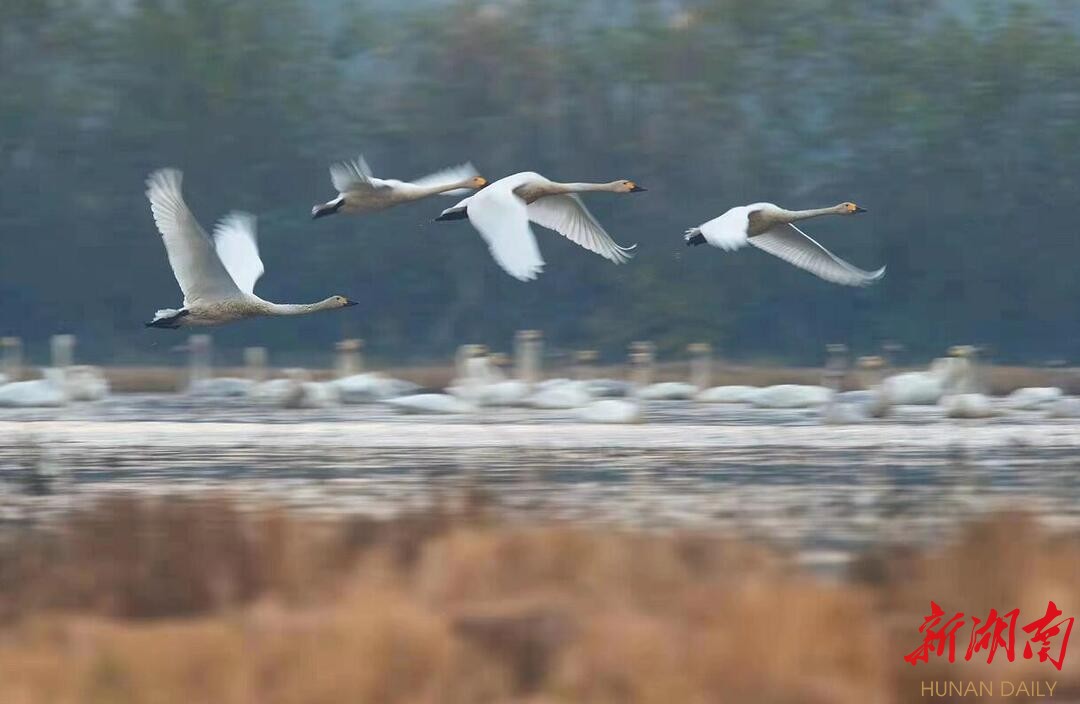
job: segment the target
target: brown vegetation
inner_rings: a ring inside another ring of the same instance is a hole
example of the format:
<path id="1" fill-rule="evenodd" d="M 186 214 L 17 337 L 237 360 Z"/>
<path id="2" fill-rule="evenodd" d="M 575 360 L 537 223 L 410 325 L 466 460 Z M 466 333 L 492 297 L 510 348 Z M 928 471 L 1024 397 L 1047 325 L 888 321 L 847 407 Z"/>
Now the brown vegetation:
<path id="1" fill-rule="evenodd" d="M 1071 616 L 1080 596 L 1080 541 L 1050 538 L 1023 516 L 1003 516 L 970 527 L 958 542 L 937 551 L 867 555 L 843 581 L 807 575 L 775 550 L 698 532 L 663 535 L 558 525 L 511 525 L 499 520 L 481 503 L 386 521 L 304 519 L 276 509 L 244 510 L 226 498 L 145 500 L 120 497 L 74 514 L 52 529 L 25 529 L 0 544 L 0 701 L 20 704 L 47 702 L 265 703 L 350 702 L 898 702 L 915 700 L 921 679 L 997 678 L 1058 680 L 1058 701 L 1080 693 L 1075 666 L 1058 673 L 1045 663 L 967 663 L 909 666 L 901 659 L 921 641 L 917 630 L 932 598 L 947 610 L 978 615 L 1020 607 L 1022 616 L 1040 616 L 1051 598 Z"/>
<path id="2" fill-rule="evenodd" d="M 733 365 L 717 363 L 712 372 L 712 383 L 716 385 L 740 384 L 758 386 L 792 383 L 799 384 L 821 384 L 823 376 L 823 369 L 764 365 Z M 1064 386 L 1068 393 L 1080 393 L 1080 376 L 1062 370 L 1001 366 L 985 366 L 983 372 L 991 394 L 1004 395 L 1020 387 L 1043 386 Z M 172 392 L 184 388 L 187 372 L 183 367 L 105 367 L 113 391 L 123 393 Z M 395 368 L 380 370 L 387 375 L 407 380 L 429 389 L 441 389 L 449 385 L 455 372 L 451 366 L 432 365 Z M 685 362 L 667 362 L 656 365 L 655 381 L 679 381 L 688 379 L 690 366 Z M 626 370 L 622 367 L 614 365 L 596 368 L 593 372 L 596 377 L 625 378 Z M 554 366 L 547 370 L 547 377 L 573 377 L 574 368 Z M 858 374 L 852 373 L 844 380 L 845 389 L 862 388 L 862 382 Z M 245 376 L 244 368 L 220 368 L 215 371 L 220 376 Z M 312 369 L 313 377 L 318 380 L 330 379 L 333 374 L 330 370 Z M 280 369 L 269 369 L 268 376 L 282 376 Z"/>

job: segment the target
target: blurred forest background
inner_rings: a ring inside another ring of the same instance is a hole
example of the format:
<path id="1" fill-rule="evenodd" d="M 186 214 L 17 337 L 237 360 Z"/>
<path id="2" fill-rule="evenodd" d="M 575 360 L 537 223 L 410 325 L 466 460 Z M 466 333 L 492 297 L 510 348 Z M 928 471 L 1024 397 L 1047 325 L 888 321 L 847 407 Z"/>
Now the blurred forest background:
<path id="1" fill-rule="evenodd" d="M 445 359 L 460 342 L 484 342 L 503 349 L 516 327 L 539 327 L 557 347 L 595 347 L 619 357 L 631 339 L 654 339 L 663 354 L 704 339 L 732 359 L 819 362 L 825 342 L 846 341 L 861 351 L 898 339 L 913 357 L 931 356 L 956 341 L 988 344 L 997 358 L 1026 362 L 1080 357 L 1080 241 L 1076 217 L 1080 154 L 1080 5 L 1066 0 L 1023 3 L 1010 0 L 502 0 L 4 0 L 0 5 L 0 334 L 22 334 L 35 354 L 56 331 L 80 334 L 80 357 L 93 362 L 165 361 L 183 335 L 142 328 L 156 309 L 181 303 L 143 193 L 145 176 L 162 165 L 182 168 L 188 201 L 205 228 L 232 208 L 256 213 L 266 274 L 257 291 L 270 300 L 306 302 L 341 292 L 362 302 L 343 314 L 245 323 L 215 332 L 218 347 L 268 344 L 276 358 L 319 355 L 342 335 L 365 337 L 373 357 L 399 361 Z M 562 181 L 633 179 L 650 189 L 638 197 L 589 197 L 588 205 L 620 243 L 639 243 L 636 260 L 620 268 L 538 228 L 547 270 L 538 281 L 523 285 L 500 271 L 469 224 L 429 222 L 450 199 L 433 200 L 366 217 L 309 221 L 310 205 L 331 196 L 327 163 L 363 152 L 380 176 L 408 178 L 470 159 L 490 179 L 529 169 Z M 829 285 L 755 250 L 732 255 L 683 245 L 682 231 L 737 205 L 759 199 L 801 209 L 852 200 L 869 209 L 865 217 L 816 221 L 808 231 L 841 256 L 866 269 L 888 264 L 885 281 L 864 291 Z"/>

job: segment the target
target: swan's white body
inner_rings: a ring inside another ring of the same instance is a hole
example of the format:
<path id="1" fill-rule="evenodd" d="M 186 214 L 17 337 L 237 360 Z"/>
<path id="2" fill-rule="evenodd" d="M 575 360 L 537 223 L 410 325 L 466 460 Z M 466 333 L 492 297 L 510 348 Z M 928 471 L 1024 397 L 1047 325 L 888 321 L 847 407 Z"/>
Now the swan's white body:
<path id="1" fill-rule="evenodd" d="M 888 415 L 890 406 L 887 397 L 877 388 L 845 392 L 834 392 L 822 410 L 822 422 L 826 424 L 849 424 L 860 423 L 871 419 L 882 418 Z"/>
<path id="2" fill-rule="evenodd" d="M 820 406 L 828 403 L 833 392 L 828 388 L 820 386 L 786 384 L 767 387 L 760 389 L 751 396 L 751 402 L 755 407 L 776 409 L 795 408 L 806 408 Z"/>
<path id="3" fill-rule="evenodd" d="M 702 403 L 751 403 L 755 394 L 761 390 L 757 387 L 742 385 L 726 385 L 704 389 L 695 396 L 695 400 Z"/>
<path id="4" fill-rule="evenodd" d="M 1080 398 L 1071 396 L 1063 397 L 1050 404 L 1046 412 L 1048 418 L 1080 418 Z"/>
<path id="5" fill-rule="evenodd" d="M 579 420 L 586 423 L 609 424 L 633 424 L 643 422 L 642 406 L 639 402 L 633 400 L 613 399 L 606 399 L 590 403 L 578 409 L 575 413 L 575 417 Z"/>
<path id="6" fill-rule="evenodd" d="M 936 405 L 949 393 L 964 393 L 976 391 L 970 359 L 956 357 L 945 357 L 934 360 L 927 371 L 913 372 L 906 372 L 888 377 L 880 385 L 881 391 L 892 405 Z"/>
<path id="7" fill-rule="evenodd" d="M 331 382 L 336 388 L 341 402 L 345 404 L 359 404 L 372 403 L 398 397 L 414 394 L 419 388 L 416 384 L 403 380 L 386 377 L 377 373 L 363 373 L 341 378 Z"/>
<path id="8" fill-rule="evenodd" d="M 66 405 L 68 400 L 62 387 L 50 378 L 36 380 L 13 382 L 0 386 L 0 407 L 57 407 Z"/>
<path id="9" fill-rule="evenodd" d="M 314 304 L 277 304 L 266 301 L 253 294 L 254 285 L 264 272 L 256 241 L 254 216 L 240 212 L 230 213 L 215 226 L 213 242 L 200 226 L 184 201 L 181 188 L 182 173 L 174 169 L 162 169 L 151 174 L 147 181 L 147 194 L 155 222 L 164 242 L 172 270 L 184 296 L 182 308 L 159 310 L 146 326 L 166 328 L 217 325 L 252 317 L 304 314 L 354 305 L 344 297 L 335 296 Z"/>
<path id="10" fill-rule="evenodd" d="M 593 401 L 586 382 L 563 379 L 556 379 L 546 381 L 539 385 L 528 401 L 531 406 L 542 409 L 576 409 L 585 406 Z"/>
<path id="11" fill-rule="evenodd" d="M 339 404 L 340 399 L 337 387 L 331 382 L 311 382 L 309 371 L 301 369 L 295 370 L 286 370 L 286 378 L 269 380 L 256 384 L 250 389 L 249 398 L 256 403 L 291 409 L 312 409 L 332 407 Z"/>
<path id="12" fill-rule="evenodd" d="M 531 393 L 528 383 L 516 380 L 506 380 L 487 382 L 479 382 L 471 380 L 459 380 L 447 390 L 454 396 L 479 406 L 516 406 L 525 405 Z"/>
<path id="13" fill-rule="evenodd" d="M 403 413 L 418 414 L 464 414 L 473 413 L 478 410 L 474 405 L 448 394 L 418 394 L 389 399 L 384 402 Z"/>
<path id="14" fill-rule="evenodd" d="M 522 381 L 509 379 L 491 360 L 487 354 L 477 354 L 464 360 L 461 365 L 462 377 L 453 380 L 447 390 L 450 394 L 471 404 L 479 406 L 519 406 L 525 404 L 531 392 L 530 385 Z"/>
<path id="15" fill-rule="evenodd" d="M 990 398 L 983 394 L 977 393 L 962 393 L 958 394 L 951 394 L 945 397 L 940 402 L 940 406 L 944 409 L 946 417 L 961 419 L 979 419 L 993 417 L 1001 414 L 999 410 L 995 408 Z"/>
<path id="16" fill-rule="evenodd" d="M 1061 399 L 1064 391 L 1056 387 L 1029 387 L 1017 389 L 1006 398 L 1007 405 L 1014 410 L 1041 410 Z"/>
<path id="17" fill-rule="evenodd" d="M 62 407 L 70 402 L 86 402 L 102 400 L 108 396 L 110 390 L 109 383 L 100 369 L 90 366 L 79 365 L 60 368 L 48 368 L 43 370 L 44 379 L 5 383 L 6 377 L 0 376 L 0 407 Z"/>
<path id="18" fill-rule="evenodd" d="M 602 256 L 617 264 L 629 261 L 633 247 L 623 247 L 617 244 L 590 213 L 576 194 L 589 191 L 630 192 L 645 190 L 628 181 L 620 181 L 604 184 L 554 182 L 534 172 L 521 172 L 501 179 L 444 211 L 438 219 L 466 216 L 485 240 L 494 259 L 510 275 L 522 281 L 536 279 L 544 265 L 530 222 L 553 230 L 586 249 Z"/>
<path id="19" fill-rule="evenodd" d="M 996 408 L 989 397 L 979 392 L 980 386 L 977 371 L 973 357 L 973 349 L 968 347 L 953 348 L 955 356 L 937 360 L 930 366 L 932 371 L 936 369 L 945 376 L 946 394 L 939 402 L 939 406 L 943 408 L 947 417 L 965 419 L 980 419 L 1001 415 L 1001 411 Z"/>
<path id="20" fill-rule="evenodd" d="M 110 385 L 102 370 L 96 367 L 84 365 L 74 365 L 61 368 L 52 368 L 44 370 L 45 377 L 62 391 L 67 401 L 86 402 L 102 400 L 108 397 L 110 390 Z"/>
<path id="21" fill-rule="evenodd" d="M 843 285 L 864 286 L 881 279 L 885 272 L 885 267 L 872 271 L 864 271 L 837 257 L 791 223 L 795 221 L 827 214 L 849 214 L 863 211 L 853 204 L 847 203 L 830 208 L 801 211 L 789 211 L 771 203 L 762 202 L 732 208 L 720 216 L 686 232 L 687 244 L 709 244 L 731 252 L 750 244 L 826 280 Z"/>
<path id="22" fill-rule="evenodd" d="M 353 213 L 373 212 L 436 195 L 460 196 L 473 189 L 482 187 L 487 183 L 470 163 L 444 169 L 409 182 L 375 177 L 363 156 L 354 161 L 337 163 L 330 167 L 331 180 L 339 195 L 326 203 L 314 206 L 311 215 L 316 218 L 338 212 Z"/>

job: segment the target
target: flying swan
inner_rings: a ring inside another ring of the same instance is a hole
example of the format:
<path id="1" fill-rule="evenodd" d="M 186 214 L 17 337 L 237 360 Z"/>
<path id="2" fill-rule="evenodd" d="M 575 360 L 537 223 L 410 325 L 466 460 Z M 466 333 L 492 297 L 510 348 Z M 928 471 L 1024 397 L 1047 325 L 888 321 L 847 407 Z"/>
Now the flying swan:
<path id="1" fill-rule="evenodd" d="M 181 188 L 182 173 L 174 168 L 155 171 L 147 180 L 147 193 L 155 223 L 163 238 L 171 267 L 185 299 L 180 309 L 160 309 L 146 327 L 168 328 L 217 325 L 257 316 L 299 315 L 356 305 L 343 296 L 334 296 L 313 304 L 280 304 L 268 302 L 253 294 L 253 287 L 265 270 L 257 249 L 254 216 L 241 212 L 231 212 L 215 225 L 213 243 L 196 220 L 183 199 Z"/>
<path id="2" fill-rule="evenodd" d="M 623 247 L 617 244 L 589 212 L 576 194 L 583 192 L 633 193 L 647 190 L 628 180 L 620 180 L 607 183 L 564 183 L 554 182 L 534 172 L 521 172 L 499 180 L 442 212 L 437 221 L 468 219 L 486 241 L 495 260 L 510 275 L 522 281 L 534 280 L 544 266 L 530 222 L 554 230 L 577 244 L 618 264 L 628 261 L 635 246 Z"/>
<path id="3" fill-rule="evenodd" d="M 438 194 L 454 196 L 464 195 L 467 191 L 484 187 L 488 183 L 470 163 L 448 168 L 410 182 L 375 177 L 363 156 L 359 156 L 355 161 L 338 163 L 331 166 L 330 171 L 333 187 L 339 192 L 337 197 L 325 203 L 315 205 L 310 214 L 315 219 L 339 212 L 352 213 L 373 212 Z"/>
<path id="4" fill-rule="evenodd" d="M 738 249 L 750 244 L 828 281 L 849 286 L 864 286 L 879 280 L 884 276 L 885 267 L 870 272 L 860 269 L 837 257 L 796 227 L 793 222 L 829 214 L 850 215 L 866 211 L 849 201 L 832 207 L 808 210 L 790 211 L 771 203 L 762 202 L 732 208 L 720 216 L 686 232 L 685 239 L 689 247 L 707 243 L 729 251 Z"/>

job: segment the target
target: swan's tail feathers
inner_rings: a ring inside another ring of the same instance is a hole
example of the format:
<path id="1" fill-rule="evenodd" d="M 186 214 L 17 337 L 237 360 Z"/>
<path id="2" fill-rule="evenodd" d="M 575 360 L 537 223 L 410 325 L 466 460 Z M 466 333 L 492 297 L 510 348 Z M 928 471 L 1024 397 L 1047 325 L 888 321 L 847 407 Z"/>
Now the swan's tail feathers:
<path id="1" fill-rule="evenodd" d="M 455 206 L 444 210 L 438 217 L 434 218 L 434 221 L 449 221 L 467 219 L 467 207 Z"/>
<path id="2" fill-rule="evenodd" d="M 180 327 L 180 319 L 190 314 L 190 311 L 182 309 L 178 310 L 172 309 L 163 309 L 157 311 L 153 320 L 145 323 L 145 327 L 150 327 L 170 329 L 175 329 Z"/>
<path id="3" fill-rule="evenodd" d="M 698 246 L 706 243 L 706 237 L 701 233 L 700 228 L 691 228 L 686 231 L 684 237 L 687 243 L 687 246 Z"/>

